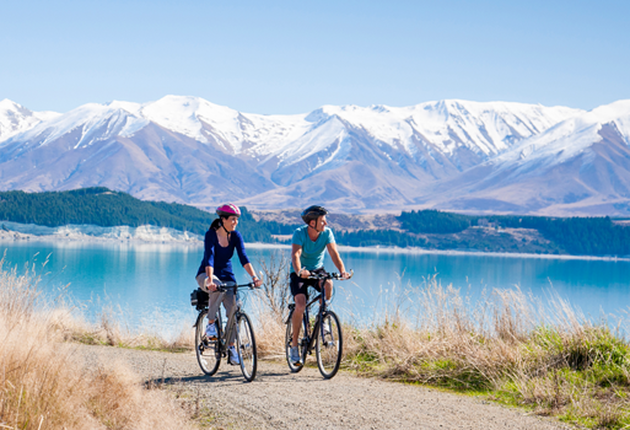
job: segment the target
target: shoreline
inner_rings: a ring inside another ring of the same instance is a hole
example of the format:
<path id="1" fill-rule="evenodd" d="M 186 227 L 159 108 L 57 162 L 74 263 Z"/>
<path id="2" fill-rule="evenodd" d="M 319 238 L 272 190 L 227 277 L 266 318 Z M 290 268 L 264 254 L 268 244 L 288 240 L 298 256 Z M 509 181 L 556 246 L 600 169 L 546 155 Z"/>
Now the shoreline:
<path id="1" fill-rule="evenodd" d="M 107 244 L 186 246 L 194 247 L 203 246 L 203 240 L 202 236 L 169 228 L 148 226 L 132 227 L 123 226 L 117 227 L 102 227 L 87 225 L 71 225 L 54 228 L 30 224 L 22 224 L 0 220 L 0 243 L 7 242 L 23 242 L 27 243 L 38 242 L 94 243 Z M 505 252 L 488 252 L 469 250 L 442 250 L 414 247 L 402 248 L 391 246 L 356 247 L 339 245 L 339 250 L 343 252 L 356 253 L 373 253 L 458 256 L 522 258 L 550 259 L 563 260 L 584 260 L 620 262 L 630 262 L 630 257 L 600 256 L 556 254 L 511 253 Z M 252 242 L 247 242 L 248 247 L 258 249 L 291 249 L 291 244 Z"/>

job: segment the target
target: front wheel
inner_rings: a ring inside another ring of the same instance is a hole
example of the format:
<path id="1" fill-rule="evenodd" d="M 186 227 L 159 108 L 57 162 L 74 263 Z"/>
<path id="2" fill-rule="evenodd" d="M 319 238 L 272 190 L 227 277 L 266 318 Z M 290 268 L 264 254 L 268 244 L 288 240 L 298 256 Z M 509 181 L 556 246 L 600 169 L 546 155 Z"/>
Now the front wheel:
<path id="1" fill-rule="evenodd" d="M 197 360 L 202 371 L 207 375 L 214 375 L 219 368 L 221 355 L 220 354 L 219 340 L 209 340 L 206 336 L 206 329 L 205 324 L 207 313 L 205 310 L 204 312 L 200 313 L 195 324 L 195 348 Z M 218 319 L 214 323 L 219 334 Z"/>
<path id="2" fill-rule="evenodd" d="M 326 311 L 323 315 L 322 322 L 317 328 L 316 353 L 318 368 L 325 379 L 331 379 L 337 372 L 341 362 L 343 347 L 342 330 L 338 318 L 334 312 L 330 311 Z"/>
<path id="3" fill-rule="evenodd" d="M 248 382 L 251 382 L 255 377 L 257 369 L 257 354 L 255 338 L 251 323 L 249 318 L 246 314 L 242 313 L 237 317 L 237 338 L 238 352 L 240 360 L 240 365 L 243 375 Z"/>

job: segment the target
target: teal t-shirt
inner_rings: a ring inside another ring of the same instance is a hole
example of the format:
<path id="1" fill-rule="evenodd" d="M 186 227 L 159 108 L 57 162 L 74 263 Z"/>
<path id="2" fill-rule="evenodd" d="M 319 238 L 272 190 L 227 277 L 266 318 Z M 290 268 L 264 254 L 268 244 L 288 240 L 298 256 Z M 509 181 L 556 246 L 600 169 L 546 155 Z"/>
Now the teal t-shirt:
<path id="1" fill-rule="evenodd" d="M 302 267 L 303 267 L 310 271 L 323 267 L 326 246 L 330 243 L 335 243 L 333 232 L 325 226 L 324 232 L 321 232 L 316 241 L 312 241 L 308 235 L 308 226 L 305 225 L 296 229 L 293 235 L 292 244 L 300 245 L 302 247 L 302 251 L 300 259 Z"/>

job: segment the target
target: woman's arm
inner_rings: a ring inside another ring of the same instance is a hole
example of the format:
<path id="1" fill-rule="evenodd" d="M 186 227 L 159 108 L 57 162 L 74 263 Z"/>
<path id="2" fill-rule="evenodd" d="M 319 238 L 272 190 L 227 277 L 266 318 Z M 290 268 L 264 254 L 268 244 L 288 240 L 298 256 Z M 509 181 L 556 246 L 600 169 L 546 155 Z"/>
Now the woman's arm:
<path id="1" fill-rule="evenodd" d="M 251 276 L 253 281 L 256 288 L 262 285 L 262 281 L 258 277 L 246 253 L 243 239 L 239 232 L 235 232 L 234 239 L 235 242 L 234 245 L 238 253 L 240 262 L 247 273 Z"/>
<path id="2" fill-rule="evenodd" d="M 243 266 L 245 270 L 251 277 L 255 287 L 257 288 L 261 286 L 263 281 L 259 279 L 251 263 L 248 263 Z"/>
<path id="3" fill-rule="evenodd" d="M 214 250 L 217 240 L 216 232 L 209 230 L 206 234 L 204 239 L 204 243 L 205 269 L 206 277 L 207 275 L 206 284 L 207 288 L 211 291 L 216 291 L 217 287 L 215 283 L 213 278 L 214 266 Z"/>

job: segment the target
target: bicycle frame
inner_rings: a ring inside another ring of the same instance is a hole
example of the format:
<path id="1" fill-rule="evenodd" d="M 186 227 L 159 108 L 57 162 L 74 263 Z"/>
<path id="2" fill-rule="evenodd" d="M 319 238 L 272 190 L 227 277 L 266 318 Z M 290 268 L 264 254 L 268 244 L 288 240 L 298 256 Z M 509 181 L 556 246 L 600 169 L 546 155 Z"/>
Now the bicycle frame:
<path id="1" fill-rule="evenodd" d="M 251 283 L 239 285 L 232 283 L 226 283 L 216 288 L 221 294 L 219 301 L 222 302 L 223 298 L 227 292 L 234 291 L 236 304 L 234 309 L 231 315 L 226 315 L 227 319 L 224 330 L 222 322 L 222 314 L 220 306 L 215 317 L 219 321 L 218 328 L 218 338 L 220 341 L 220 350 L 222 357 L 226 357 L 229 339 L 231 339 L 236 330 L 236 321 L 242 310 L 242 302 L 238 299 L 237 290 L 240 289 L 252 289 L 254 284 Z"/>
<path id="2" fill-rule="evenodd" d="M 316 334 L 319 329 L 323 337 L 323 325 L 321 324 L 322 316 L 327 311 L 327 301 L 324 300 L 325 288 L 324 291 L 318 291 L 319 294 L 314 298 L 308 301 L 305 307 L 302 324 L 303 324 L 304 336 L 307 340 L 306 348 L 307 354 L 311 354 L 317 338 Z M 310 308 L 316 301 L 320 301 L 320 305 L 317 314 L 314 326 L 312 331 L 310 331 Z M 312 275 L 310 279 L 317 279 L 321 281 L 332 280 L 332 279 L 341 280 L 340 274 L 334 273 L 327 273 L 324 275 Z M 289 323 L 296 305 L 293 303 L 289 305 L 290 311 L 289 319 L 286 321 Z M 354 271 L 351 271 L 349 279 L 353 276 Z"/>
<path id="3" fill-rule="evenodd" d="M 195 325 L 195 348 L 198 362 L 203 372 L 208 375 L 213 375 L 218 369 L 222 358 L 230 356 L 229 363 L 240 365 L 244 377 L 250 383 L 255 377 L 257 364 L 255 338 L 250 319 L 243 309 L 242 302 L 238 299 L 237 290 L 241 288 L 254 289 L 254 283 L 239 285 L 230 283 L 218 285 L 217 291 L 221 294 L 215 299 L 221 302 L 227 292 L 234 291 L 236 302 L 230 314 L 226 315 L 227 319 L 225 326 L 222 325 L 223 319 L 220 303 L 214 316 L 210 316 L 208 304 L 198 312 Z M 205 316 L 214 321 L 217 331 L 217 340 L 205 339 Z M 238 355 L 238 363 L 233 362 L 229 351 L 233 343 Z"/>
<path id="4" fill-rule="evenodd" d="M 317 337 L 315 334 L 317 333 L 317 330 L 323 330 L 321 323 L 321 318 L 326 309 L 326 301 L 321 299 L 323 298 L 323 294 L 320 293 L 319 295 L 308 302 L 306 305 L 303 316 L 303 325 L 304 335 L 307 340 L 306 350 L 308 354 L 311 354 Z M 312 331 L 310 329 L 310 307 L 319 300 L 320 300 L 320 304 Z"/>

